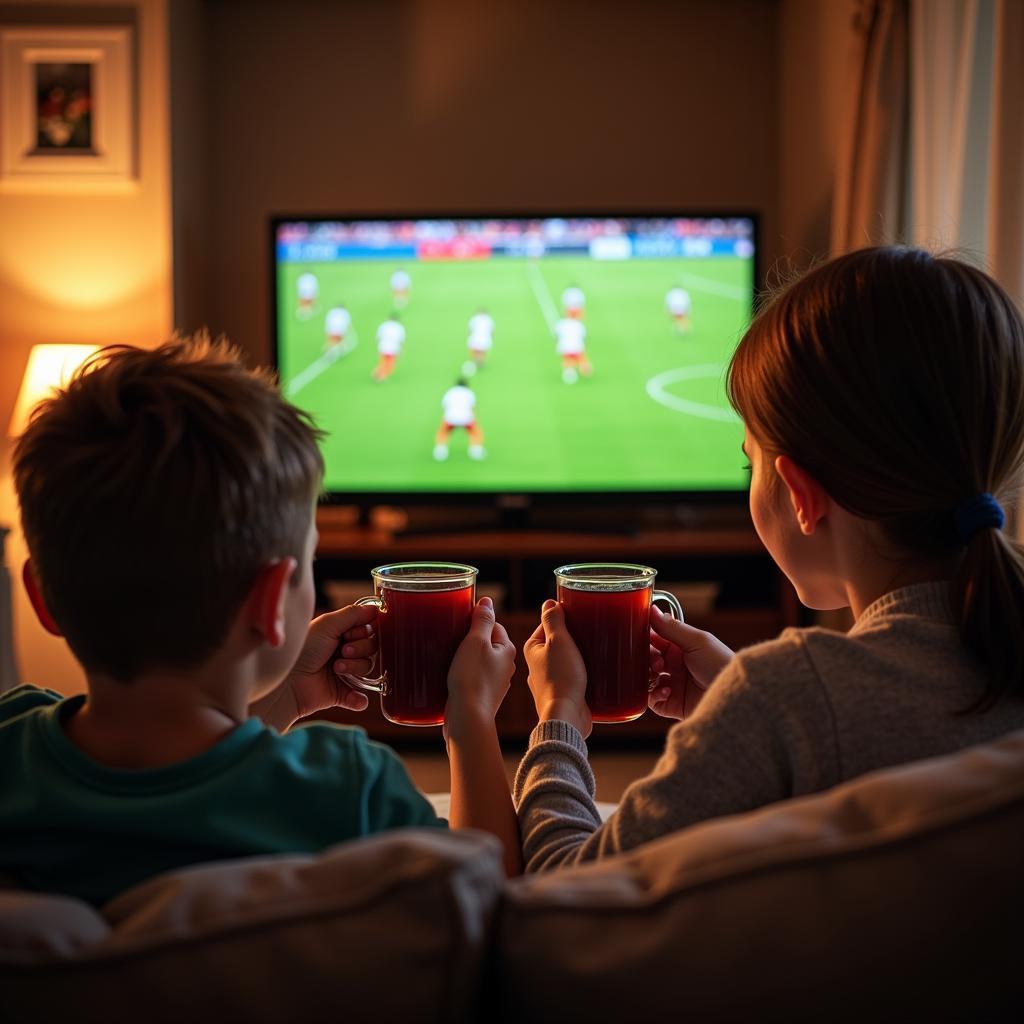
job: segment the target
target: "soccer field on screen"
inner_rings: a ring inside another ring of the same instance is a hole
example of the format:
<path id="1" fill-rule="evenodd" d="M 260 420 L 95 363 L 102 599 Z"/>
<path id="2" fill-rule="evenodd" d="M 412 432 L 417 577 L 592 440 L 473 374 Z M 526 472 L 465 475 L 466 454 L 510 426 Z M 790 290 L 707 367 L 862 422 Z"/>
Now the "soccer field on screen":
<path id="1" fill-rule="evenodd" d="M 325 432 L 326 490 L 336 493 L 487 491 L 491 492 L 737 490 L 746 487 L 741 425 L 725 399 L 724 370 L 749 317 L 753 268 L 751 260 L 732 258 L 601 261 L 569 256 L 538 260 L 507 258 L 459 262 L 370 260 L 280 264 L 278 272 L 278 360 L 283 392 L 298 406 L 309 411 Z M 483 368 L 468 380 L 477 397 L 477 421 L 484 433 L 486 458 L 470 460 L 465 430 L 453 431 L 447 461 L 433 458 L 435 436 L 442 418 L 441 397 L 458 379 L 467 360 L 467 321 L 482 307 L 495 319 L 493 347 Z M 574 283 L 586 293 L 586 350 L 594 374 L 565 384 L 553 334 L 563 290 Z M 371 376 L 377 361 L 376 330 L 394 309 L 388 279 L 401 265 L 413 279 L 408 304 L 400 315 L 407 337 L 391 377 L 378 383 Z M 344 355 L 325 354 L 324 315 L 335 305 L 346 306 L 355 330 Z M 665 309 L 665 293 L 676 284 L 686 288 L 692 299 L 691 329 L 680 334 Z M 318 278 L 319 294 L 312 316 L 301 320 L 297 308 L 297 276 L 310 270 Z"/>

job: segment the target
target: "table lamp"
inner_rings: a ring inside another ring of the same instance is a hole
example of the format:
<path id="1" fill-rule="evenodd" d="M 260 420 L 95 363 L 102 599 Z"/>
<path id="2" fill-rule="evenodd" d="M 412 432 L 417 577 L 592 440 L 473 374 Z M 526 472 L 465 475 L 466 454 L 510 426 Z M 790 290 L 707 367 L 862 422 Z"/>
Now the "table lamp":
<path id="1" fill-rule="evenodd" d="M 20 434 L 28 424 L 32 411 L 38 403 L 52 394 L 55 389 L 66 384 L 74 372 L 99 347 L 94 345 L 58 344 L 42 344 L 32 348 L 8 429 L 8 436 L 14 437 Z M 20 680 L 14 656 L 12 600 L 11 580 L 4 557 L 4 541 L 9 531 L 0 523 L 0 693 L 18 685 Z"/>
<path id="2" fill-rule="evenodd" d="M 75 344 L 40 344 L 32 348 L 8 429 L 8 435 L 12 437 L 19 435 L 27 426 L 32 411 L 39 402 L 48 397 L 58 388 L 66 384 L 79 366 L 99 348 L 95 345 Z"/>

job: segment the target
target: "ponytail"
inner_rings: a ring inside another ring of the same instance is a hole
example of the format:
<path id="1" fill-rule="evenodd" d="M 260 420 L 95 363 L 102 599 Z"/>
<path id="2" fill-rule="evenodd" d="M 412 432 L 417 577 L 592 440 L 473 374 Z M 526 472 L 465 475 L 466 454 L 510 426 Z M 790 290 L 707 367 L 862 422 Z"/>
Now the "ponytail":
<path id="1" fill-rule="evenodd" d="M 987 669 L 988 682 L 983 693 L 965 712 L 984 711 L 993 707 L 1005 693 L 1024 697 L 1024 547 L 1012 541 L 1000 529 L 982 528 L 968 540 L 963 558 L 954 581 L 954 607 L 958 610 L 961 635 L 966 646 Z"/>

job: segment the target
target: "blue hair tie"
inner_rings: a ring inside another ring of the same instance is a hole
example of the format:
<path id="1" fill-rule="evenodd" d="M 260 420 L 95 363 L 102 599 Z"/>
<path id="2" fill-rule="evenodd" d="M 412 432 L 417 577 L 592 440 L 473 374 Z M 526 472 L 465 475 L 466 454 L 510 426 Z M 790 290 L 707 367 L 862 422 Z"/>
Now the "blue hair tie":
<path id="1" fill-rule="evenodd" d="M 984 492 L 961 501 L 954 509 L 953 515 L 956 532 L 962 544 L 967 544 L 976 533 L 984 529 L 1002 529 L 1005 523 L 1005 512 L 997 500 L 990 492 Z"/>

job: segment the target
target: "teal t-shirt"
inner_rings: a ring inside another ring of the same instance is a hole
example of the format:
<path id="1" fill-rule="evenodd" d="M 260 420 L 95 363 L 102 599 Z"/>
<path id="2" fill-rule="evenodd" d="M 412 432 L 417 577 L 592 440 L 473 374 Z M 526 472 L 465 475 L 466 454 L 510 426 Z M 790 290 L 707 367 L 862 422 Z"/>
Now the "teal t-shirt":
<path id="1" fill-rule="evenodd" d="M 66 698 L 50 690 L 21 685 L 0 698 L 0 872 L 27 889 L 73 895 L 98 906 L 123 890 L 159 873 L 189 865 L 250 855 L 317 852 L 337 842 L 402 826 L 447 827 L 410 779 L 399 758 L 387 747 L 368 740 L 362 729 L 317 723 L 280 733 L 252 717 L 203 754 L 173 765 L 149 770 L 124 770 L 102 766 L 77 749 L 67 738 L 60 723 L 84 705 L 85 696 Z"/>

